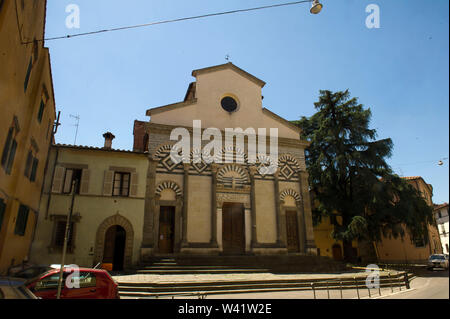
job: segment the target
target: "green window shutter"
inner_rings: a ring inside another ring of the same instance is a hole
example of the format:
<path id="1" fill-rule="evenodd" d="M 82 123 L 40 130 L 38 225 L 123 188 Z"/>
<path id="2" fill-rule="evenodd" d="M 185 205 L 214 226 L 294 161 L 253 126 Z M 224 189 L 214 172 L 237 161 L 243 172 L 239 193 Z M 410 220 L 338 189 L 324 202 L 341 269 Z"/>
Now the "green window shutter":
<path id="1" fill-rule="evenodd" d="M 41 101 L 38 114 L 38 122 L 40 123 L 42 122 L 43 114 L 45 106 L 45 104 L 43 100 L 41 98 Z"/>
<path id="2" fill-rule="evenodd" d="M 13 128 L 10 128 L 5 143 L 3 150 L 1 161 L 1 165 L 5 167 L 6 163 L 11 145 L 12 140 Z"/>
<path id="3" fill-rule="evenodd" d="M 0 232 L 1 230 L 2 224 L 6 208 L 6 204 L 3 199 L 0 199 Z"/>
<path id="4" fill-rule="evenodd" d="M 32 163 L 33 158 L 32 153 L 30 150 L 28 153 L 26 164 L 24 175 L 28 178 L 30 178 L 30 171 Z"/>
<path id="5" fill-rule="evenodd" d="M 11 146 L 10 152 L 8 158 L 8 160 L 6 166 L 6 173 L 9 174 L 11 173 L 12 166 L 13 164 L 16 151 L 17 147 L 17 142 L 14 140 L 13 139 Z"/>
<path id="6" fill-rule="evenodd" d="M 30 58 L 30 59 L 26 75 L 24 83 L 24 92 L 26 92 L 28 85 L 30 77 L 33 64 L 32 63 L 32 58 Z"/>
<path id="7" fill-rule="evenodd" d="M 15 230 L 15 234 L 17 235 L 24 236 L 26 231 L 27 222 L 28 220 L 29 208 L 23 205 L 20 205 L 17 218 L 16 221 Z"/>
<path id="8" fill-rule="evenodd" d="M 36 178 L 37 169 L 38 165 L 38 161 L 39 162 L 37 158 L 33 158 L 33 162 L 31 171 L 30 180 L 30 181 L 34 182 Z"/>

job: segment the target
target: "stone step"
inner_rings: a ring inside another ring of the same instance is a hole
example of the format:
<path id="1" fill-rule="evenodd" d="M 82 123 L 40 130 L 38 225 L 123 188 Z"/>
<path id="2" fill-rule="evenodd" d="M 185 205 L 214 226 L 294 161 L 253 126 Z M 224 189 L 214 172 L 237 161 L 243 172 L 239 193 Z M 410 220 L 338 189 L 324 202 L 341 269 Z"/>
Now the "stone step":
<path id="1" fill-rule="evenodd" d="M 268 269 L 264 269 L 238 268 L 209 268 L 211 269 L 201 267 L 196 269 L 175 268 L 169 268 L 157 269 L 159 268 L 141 269 L 137 270 L 137 274 L 208 274 L 219 273 L 223 274 L 238 273 L 264 273 L 268 272 Z"/>
<path id="2" fill-rule="evenodd" d="M 205 269 L 236 269 L 237 267 L 228 266 L 212 265 L 204 265 L 206 266 L 200 265 L 180 265 L 176 264 L 178 265 L 154 265 L 146 266 L 142 268 L 140 268 L 141 270 L 154 269 L 162 269 L 160 270 L 169 269 L 177 269 L 181 270 L 186 269 L 200 269 L 198 270 Z M 238 267 L 241 269 L 251 269 L 249 268 L 256 269 L 253 267 Z"/>

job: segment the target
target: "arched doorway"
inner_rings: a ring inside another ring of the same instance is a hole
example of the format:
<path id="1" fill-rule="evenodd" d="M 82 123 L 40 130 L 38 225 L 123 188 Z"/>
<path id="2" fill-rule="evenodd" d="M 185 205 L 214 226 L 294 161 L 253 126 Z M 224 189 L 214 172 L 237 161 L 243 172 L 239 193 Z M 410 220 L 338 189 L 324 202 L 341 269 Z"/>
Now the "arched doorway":
<path id="1" fill-rule="evenodd" d="M 124 253 L 122 267 L 126 269 L 132 266 L 134 232 L 132 224 L 123 216 L 119 214 L 116 214 L 105 219 L 99 226 L 97 230 L 93 265 L 97 265 L 99 263 L 104 263 L 104 253 L 107 252 L 119 250 L 123 237 L 124 243 Z M 115 256 L 109 252 L 110 256 L 106 256 L 107 260 L 111 260 L 111 255 Z M 120 228 L 115 227 L 115 232 L 109 229 L 115 226 L 119 226 Z M 118 241 L 117 250 L 115 246 L 116 237 Z M 113 246 L 113 248 L 106 248 L 106 246 Z M 120 253 L 115 257 L 119 259 L 120 255 Z M 111 232 L 107 235 L 108 229 Z M 109 238 L 114 238 L 114 240 L 110 240 Z M 110 262 L 113 263 L 114 259 Z"/>
<path id="2" fill-rule="evenodd" d="M 118 271 L 123 270 L 124 266 L 125 249 L 126 237 L 126 232 L 124 228 L 118 225 L 115 225 L 108 228 L 105 235 L 105 241 L 103 257 L 103 263 L 112 264 L 113 266 L 113 270 Z"/>
<path id="3" fill-rule="evenodd" d="M 334 244 L 332 247 L 332 251 L 333 259 L 339 261 L 343 260 L 342 250 L 340 245 L 338 244 Z"/>

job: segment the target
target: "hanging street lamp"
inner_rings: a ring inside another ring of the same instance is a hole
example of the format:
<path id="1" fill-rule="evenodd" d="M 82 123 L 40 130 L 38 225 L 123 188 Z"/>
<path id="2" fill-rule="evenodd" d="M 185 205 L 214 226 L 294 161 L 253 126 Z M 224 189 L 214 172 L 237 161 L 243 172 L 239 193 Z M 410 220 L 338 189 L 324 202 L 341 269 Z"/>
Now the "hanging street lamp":
<path id="1" fill-rule="evenodd" d="M 320 13 L 323 7 L 323 5 L 318 1 L 320 0 L 314 0 L 312 4 L 312 6 L 310 10 L 311 15 L 312 14 L 316 14 Z"/>

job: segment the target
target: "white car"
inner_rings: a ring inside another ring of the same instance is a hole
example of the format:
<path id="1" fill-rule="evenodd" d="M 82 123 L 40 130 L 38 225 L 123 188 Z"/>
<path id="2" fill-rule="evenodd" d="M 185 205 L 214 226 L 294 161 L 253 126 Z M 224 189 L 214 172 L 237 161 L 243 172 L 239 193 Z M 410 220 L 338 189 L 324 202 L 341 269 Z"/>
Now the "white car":
<path id="1" fill-rule="evenodd" d="M 448 255 L 440 254 L 434 254 L 429 257 L 427 267 L 430 271 L 431 270 L 434 268 L 443 268 L 448 269 L 449 266 L 448 261 Z"/>

